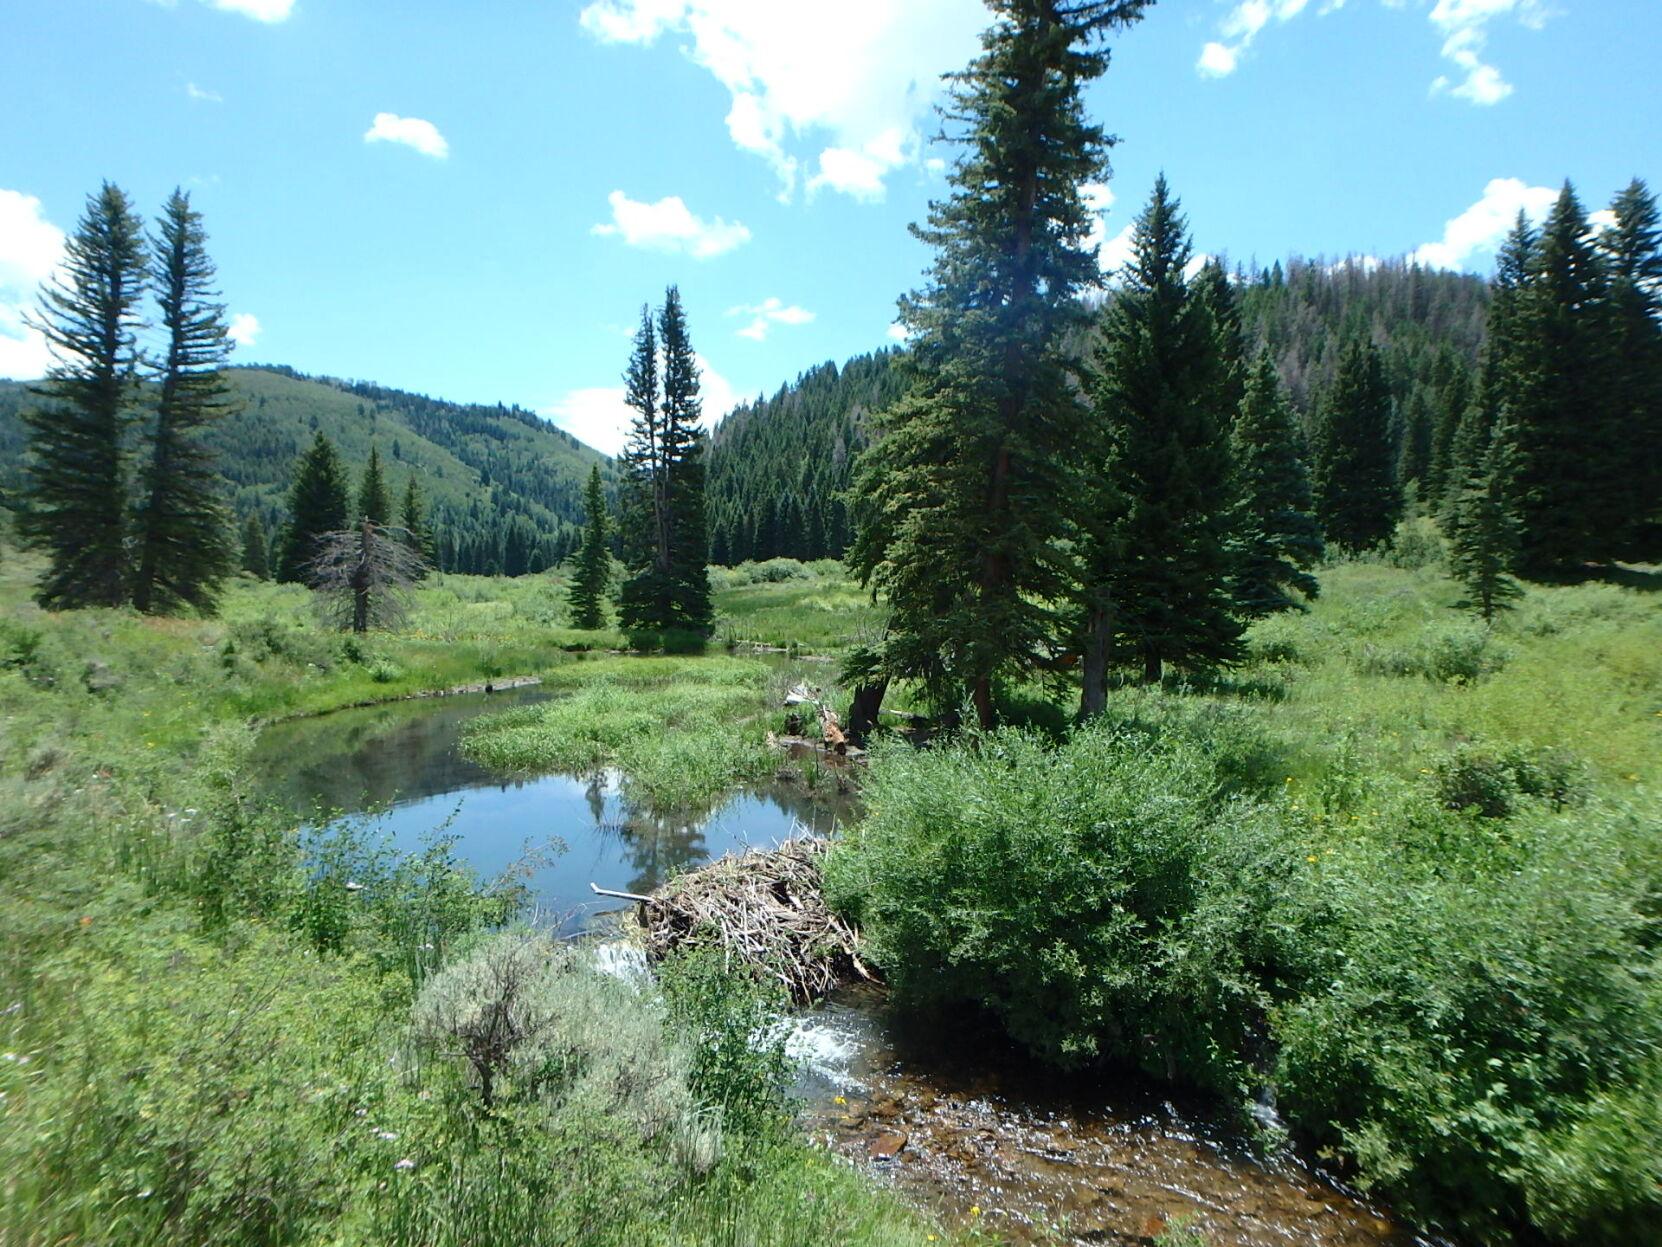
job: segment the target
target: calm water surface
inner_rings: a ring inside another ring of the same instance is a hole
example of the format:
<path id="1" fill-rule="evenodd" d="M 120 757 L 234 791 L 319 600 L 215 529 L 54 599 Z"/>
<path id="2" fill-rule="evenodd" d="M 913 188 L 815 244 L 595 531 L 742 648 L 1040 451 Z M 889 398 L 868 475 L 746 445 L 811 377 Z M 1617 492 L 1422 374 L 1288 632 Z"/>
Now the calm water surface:
<path id="1" fill-rule="evenodd" d="M 530 857 L 537 861 L 527 881 L 539 919 L 568 932 L 582 929 L 594 916 L 628 903 L 594 897 L 588 884 L 625 891 L 650 892 L 678 870 L 751 846 L 770 846 L 804 827 L 826 835 L 848 814 L 848 800 L 827 789 L 810 793 L 800 784 L 772 784 L 734 794 L 703 810 L 662 811 L 638 806 L 624 799 L 616 772 L 506 776 L 467 760 L 458 748 L 464 724 L 481 714 L 547 700 L 549 693 L 530 688 L 397 702 L 272 725 L 263 731 L 255 748 L 255 765 L 269 793 L 315 824 L 374 811 L 373 820 L 400 849 L 416 849 L 441 828 L 457 838 L 457 853 L 486 879 L 497 877 Z"/>

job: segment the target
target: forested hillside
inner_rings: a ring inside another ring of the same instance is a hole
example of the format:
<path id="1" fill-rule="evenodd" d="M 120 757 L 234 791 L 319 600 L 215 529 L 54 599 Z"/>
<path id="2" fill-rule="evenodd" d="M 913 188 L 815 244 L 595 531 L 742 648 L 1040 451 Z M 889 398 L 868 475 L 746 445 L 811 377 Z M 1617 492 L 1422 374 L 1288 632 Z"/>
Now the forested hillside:
<path id="1" fill-rule="evenodd" d="M 319 431 L 334 443 L 354 483 L 374 445 L 379 449 L 391 492 L 400 497 L 408 477 L 414 474 L 427 501 L 441 565 L 450 570 L 517 573 L 552 565 L 575 548 L 581 538 L 582 488 L 593 463 L 610 473 L 605 458 L 531 412 L 517 407 L 455 404 L 371 384 L 309 377 L 279 366 L 227 370 L 236 410 L 207 435 L 239 520 L 256 513 L 270 534 L 285 522 L 287 493 L 299 458 Z M 24 450 L 24 429 L 18 418 L 28 392 L 21 383 L 0 382 L 0 484 L 10 493 L 17 483 Z"/>
<path id="2" fill-rule="evenodd" d="M 1475 367 L 1483 339 L 1489 288 L 1483 279 L 1395 261 L 1293 261 L 1251 274 L 1239 270 L 1233 278 L 1248 355 L 1266 344 L 1308 435 L 1316 401 L 1334 382 L 1340 347 L 1351 336 L 1364 332 L 1380 347 L 1394 410 L 1393 436 L 1400 446 L 1424 451 L 1404 475 L 1417 478 L 1429 467 L 1430 443 L 1440 416 L 1446 430 L 1468 396 L 1462 384 Z M 897 350 L 886 350 L 811 369 L 766 401 L 739 407 L 717 427 L 712 442 L 709 489 L 712 562 L 729 566 L 748 559 L 841 557 L 851 532 L 844 498 L 854 464 L 867 442 L 867 416 L 897 398 L 905 386 Z"/>

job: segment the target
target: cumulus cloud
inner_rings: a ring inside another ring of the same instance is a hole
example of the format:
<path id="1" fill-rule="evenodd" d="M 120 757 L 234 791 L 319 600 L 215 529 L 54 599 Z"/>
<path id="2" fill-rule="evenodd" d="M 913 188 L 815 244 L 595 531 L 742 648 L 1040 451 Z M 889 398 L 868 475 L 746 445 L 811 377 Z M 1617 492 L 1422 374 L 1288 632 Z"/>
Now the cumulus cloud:
<path id="1" fill-rule="evenodd" d="M 238 347 L 247 348 L 254 346 L 261 331 L 262 327 L 257 317 L 249 313 L 237 313 L 232 316 L 228 329 L 228 336 Z"/>
<path id="2" fill-rule="evenodd" d="M 1431 84 L 1432 94 L 1447 93 L 1480 106 L 1494 105 L 1514 91 L 1497 67 L 1483 59 L 1490 22 L 1503 18 L 1515 19 L 1530 29 L 1539 29 L 1549 15 L 1546 0 L 1435 0 L 1429 9 L 1429 21 L 1442 40 L 1440 52 L 1457 73 L 1439 75 Z M 1197 72 L 1206 77 L 1224 77 L 1236 71 L 1244 54 L 1267 26 L 1292 20 L 1310 7 L 1310 0 L 1240 0 L 1218 24 L 1218 39 L 1205 43 L 1196 64 Z M 1343 7 L 1346 0 L 1326 0 L 1316 9 L 1322 16 Z M 1404 0 L 1382 0 L 1389 7 L 1404 8 Z"/>
<path id="3" fill-rule="evenodd" d="M 223 96 L 215 91 L 198 86 L 195 82 L 187 82 L 185 90 L 187 95 L 192 101 L 223 103 Z"/>
<path id="4" fill-rule="evenodd" d="M 1560 192 L 1543 186 L 1529 186 L 1518 178 L 1495 178 L 1487 184 L 1480 199 L 1446 223 L 1442 240 L 1421 245 L 1412 255 L 1412 260 L 1429 267 L 1458 270 L 1470 267 L 1475 257 L 1492 255 L 1515 222 L 1520 211 L 1534 222 L 1544 219 Z"/>
<path id="5" fill-rule="evenodd" d="M 890 341 L 903 344 L 909 340 L 910 334 L 906 327 L 897 321 L 888 326 L 886 335 Z"/>
<path id="6" fill-rule="evenodd" d="M 592 226 L 592 234 L 605 237 L 619 237 L 627 246 L 689 255 L 697 259 L 708 259 L 724 254 L 748 242 L 752 236 L 749 229 L 740 222 L 729 223 L 719 217 L 706 221 L 693 213 L 679 196 L 669 196 L 652 203 L 632 200 L 620 189 L 607 196 L 612 212 L 612 221 Z"/>
<path id="7" fill-rule="evenodd" d="M 609 456 L 615 456 L 623 449 L 633 412 L 626 401 L 623 387 L 589 387 L 572 390 L 540 414 L 583 442 Z M 710 428 L 742 401 L 726 378 L 711 367 L 703 355 L 695 355 L 700 374 L 703 426 Z"/>
<path id="8" fill-rule="evenodd" d="M 814 313 L 796 305 L 786 305 L 776 297 L 769 297 L 759 304 L 739 306 L 729 309 L 727 316 L 732 317 L 746 317 L 748 323 L 737 331 L 738 336 L 759 342 L 764 341 L 774 325 L 797 326 L 812 322 L 816 318 Z"/>
<path id="9" fill-rule="evenodd" d="M 63 255 L 65 233 L 44 217 L 40 199 L 14 190 L 0 189 L 0 377 L 35 380 L 43 375 L 53 359 L 42 335 L 24 322 L 24 313 L 35 310 L 39 286 L 51 277 Z"/>
<path id="10" fill-rule="evenodd" d="M 665 34 L 687 36 L 686 55 L 716 77 L 730 93 L 727 127 L 734 144 L 769 161 L 781 179 L 781 198 L 789 198 L 801 181 L 811 193 L 824 187 L 868 202 L 882 197 L 887 176 L 921 157 L 922 126 L 940 92 L 942 74 L 958 68 L 976 54 L 987 11 L 978 0 L 846 0 L 839 4 L 764 3 L 757 0 L 594 0 L 581 10 L 580 25 L 593 37 L 604 43 L 649 45 Z"/>
<path id="11" fill-rule="evenodd" d="M 389 111 L 376 114 L 371 127 L 363 136 L 365 142 L 387 142 L 407 146 L 420 153 L 436 159 L 446 159 L 449 153 L 448 142 L 431 122 L 417 118 L 405 118 Z"/>

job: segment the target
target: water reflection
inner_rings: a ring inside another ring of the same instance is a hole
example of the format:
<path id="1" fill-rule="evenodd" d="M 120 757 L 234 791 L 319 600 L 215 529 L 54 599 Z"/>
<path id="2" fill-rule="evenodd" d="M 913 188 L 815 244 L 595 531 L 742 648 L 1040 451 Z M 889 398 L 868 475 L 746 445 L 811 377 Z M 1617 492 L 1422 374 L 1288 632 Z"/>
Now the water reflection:
<path id="1" fill-rule="evenodd" d="M 617 772 L 506 778 L 462 757 L 458 746 L 462 725 L 480 713 L 547 699 L 547 693 L 528 689 L 366 707 L 272 726 L 261 734 L 254 761 L 268 792 L 304 817 L 321 808 L 350 815 L 385 807 L 377 823 L 399 848 L 414 849 L 447 820 L 463 857 L 485 878 L 496 877 L 552 844 L 564 848 L 534 864 L 527 881 L 539 920 L 568 931 L 582 928 L 593 916 L 626 903 L 593 896 L 588 885 L 647 893 L 684 868 L 749 846 L 775 844 L 801 825 L 826 835 L 848 814 L 848 799 L 830 791 L 808 792 L 799 784 L 768 785 L 734 794 L 704 809 L 657 811 L 625 801 Z"/>

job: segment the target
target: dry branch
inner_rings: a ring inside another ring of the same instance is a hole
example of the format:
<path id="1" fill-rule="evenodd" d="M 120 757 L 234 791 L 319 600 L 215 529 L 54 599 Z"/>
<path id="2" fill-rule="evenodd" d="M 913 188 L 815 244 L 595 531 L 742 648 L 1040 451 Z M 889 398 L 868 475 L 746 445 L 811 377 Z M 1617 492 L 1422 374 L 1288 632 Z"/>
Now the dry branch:
<path id="1" fill-rule="evenodd" d="M 823 895 L 821 861 L 827 845 L 823 840 L 806 837 L 788 841 L 776 849 L 723 858 L 675 879 L 653 894 L 651 903 L 639 907 L 649 957 L 658 961 L 680 949 L 719 948 L 730 963 L 740 963 L 759 976 L 779 982 L 799 1004 L 824 997 L 842 981 L 876 977 L 858 956 L 858 932 L 828 908 Z"/>

